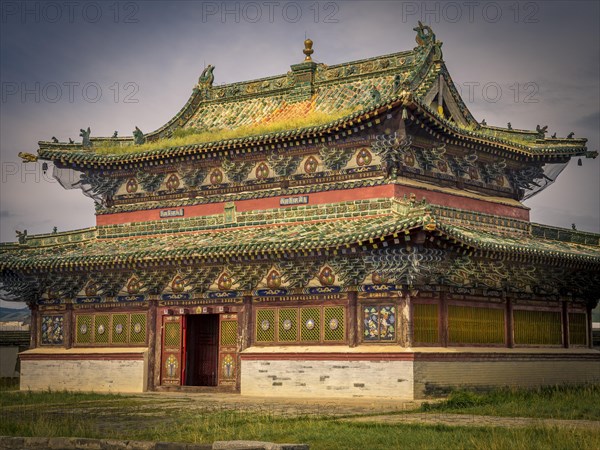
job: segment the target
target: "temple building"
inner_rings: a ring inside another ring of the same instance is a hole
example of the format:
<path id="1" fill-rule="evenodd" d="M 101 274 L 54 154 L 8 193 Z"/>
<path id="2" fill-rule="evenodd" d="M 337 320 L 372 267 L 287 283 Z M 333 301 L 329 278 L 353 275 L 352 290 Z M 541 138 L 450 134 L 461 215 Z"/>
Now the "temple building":
<path id="1" fill-rule="evenodd" d="M 551 184 L 572 157 L 597 157 L 580 138 L 548 136 L 545 125 L 529 130 L 495 127 L 476 121 L 461 98 L 444 63 L 441 45 L 429 26 L 418 23 L 415 49 L 331 66 L 312 61 L 312 40 L 305 41 L 304 58 L 283 75 L 224 85 L 213 84 L 215 67 L 207 66 L 183 108 L 161 128 L 146 134 L 136 126 L 132 137 L 92 137 L 87 124 L 81 131 L 82 143 L 40 142 L 37 154 L 21 153 L 23 160 L 51 163 L 53 174 L 65 188 L 79 188 L 96 202 L 96 227 L 34 236 L 20 231 L 18 242 L 0 245 L 0 289 L 3 299 L 28 302 L 32 315 L 31 349 L 21 354 L 21 389 L 76 389 L 102 391 L 209 390 L 268 396 L 373 397 L 412 399 L 442 394 L 457 386 L 535 385 L 600 381 L 600 353 L 592 348 L 591 312 L 600 298 L 600 235 L 530 223 L 529 209 L 521 202 Z"/>

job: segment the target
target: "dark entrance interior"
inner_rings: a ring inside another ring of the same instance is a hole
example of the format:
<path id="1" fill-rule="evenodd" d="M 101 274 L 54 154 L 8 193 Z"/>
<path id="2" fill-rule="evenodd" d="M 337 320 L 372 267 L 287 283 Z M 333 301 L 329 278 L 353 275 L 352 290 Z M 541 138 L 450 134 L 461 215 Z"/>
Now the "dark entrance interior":
<path id="1" fill-rule="evenodd" d="M 216 386 L 218 381 L 218 358 L 219 346 L 218 342 L 219 320 L 219 315 L 214 314 L 187 315 L 186 357 L 186 362 L 185 385 L 190 386 Z"/>

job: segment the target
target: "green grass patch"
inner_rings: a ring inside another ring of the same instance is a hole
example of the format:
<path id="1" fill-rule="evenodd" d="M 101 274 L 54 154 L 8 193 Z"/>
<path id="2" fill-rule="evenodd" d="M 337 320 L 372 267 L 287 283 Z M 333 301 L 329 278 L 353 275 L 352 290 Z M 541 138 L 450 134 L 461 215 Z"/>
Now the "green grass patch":
<path id="1" fill-rule="evenodd" d="M 135 412 L 125 409 L 116 414 L 112 411 L 81 414 L 74 410 L 61 414 L 46 414 L 31 411 L 27 414 L 13 414 L 0 422 L 0 435 L 52 437 L 61 436 L 207 444 L 219 440 L 257 440 L 284 443 L 308 443 L 311 450 L 362 449 L 462 449 L 466 448 L 481 449 L 595 449 L 600 448 L 600 433 L 594 431 L 545 427 L 530 428 L 457 427 L 402 424 L 340 422 L 334 419 L 313 417 L 283 418 L 268 414 L 230 411 L 204 413 L 182 412 L 177 413 L 167 412 L 162 416 L 148 418 L 144 416 L 135 417 Z"/>
<path id="2" fill-rule="evenodd" d="M 177 427 L 168 424 L 142 431 L 134 431 L 129 434 L 132 438 L 143 440 L 201 443 L 209 443 L 219 440 L 257 440 L 284 443 L 308 443 L 311 450 L 326 449 L 423 449 L 528 449 L 532 448 L 563 449 L 597 449 L 600 444 L 600 434 L 581 430 L 550 428 L 519 428 L 513 429 L 485 427 L 457 427 L 422 425 L 342 422 L 325 418 L 306 418 L 284 419 L 246 413 L 234 415 L 228 414 L 217 414 L 199 417 L 191 415 L 180 418 Z"/>
<path id="3" fill-rule="evenodd" d="M 475 449 L 600 449 L 600 430 L 594 429 L 540 426 L 507 428 L 478 426 L 476 415 L 547 417 L 574 419 L 599 419 L 598 411 L 600 386 L 591 385 L 576 387 L 551 387 L 532 390 L 514 389 L 500 389 L 485 393 L 456 391 L 440 404 L 424 406 L 422 410 L 440 413 L 460 412 L 474 414 L 472 426 L 419 425 L 399 423 L 342 421 L 319 413 L 327 409 L 315 409 L 314 415 L 295 416 L 292 406 L 288 415 L 268 406 L 254 405 L 255 410 L 237 410 L 235 404 L 204 403 L 198 398 L 178 398 L 50 391 L 40 392 L 0 392 L 0 435 L 15 436 L 112 438 L 117 439 L 209 444 L 217 440 L 256 440 L 276 442 L 308 443 L 311 450 L 362 449 Z"/>
<path id="4" fill-rule="evenodd" d="M 185 129 L 177 130 L 172 137 L 137 145 L 116 145 L 109 140 L 95 144 L 93 151 L 98 154 L 112 155 L 138 153 L 161 149 L 228 140 L 262 135 L 324 125 L 349 115 L 357 110 L 353 109 L 347 109 L 331 114 L 315 111 L 309 113 L 304 116 L 238 127 L 231 129 L 215 129 L 211 130 Z"/>
<path id="5" fill-rule="evenodd" d="M 71 405 L 83 402 L 98 401 L 106 401 L 127 398 L 119 394 L 104 394 L 84 392 L 62 391 L 55 391 L 51 390 L 41 391 L 27 391 L 5 390 L 0 392 L 0 408 L 11 406 L 20 406 L 37 405 L 41 408 L 58 405 Z"/>
<path id="6" fill-rule="evenodd" d="M 522 417 L 545 418 L 580 420 L 600 420 L 600 385 L 593 385 L 571 386 L 564 385 L 543 387 L 533 389 L 513 388 L 494 389 L 487 392 L 479 393 L 467 390 L 458 390 L 450 393 L 447 400 L 433 404 L 422 404 L 421 411 L 427 412 L 445 412 L 512 417 Z"/>

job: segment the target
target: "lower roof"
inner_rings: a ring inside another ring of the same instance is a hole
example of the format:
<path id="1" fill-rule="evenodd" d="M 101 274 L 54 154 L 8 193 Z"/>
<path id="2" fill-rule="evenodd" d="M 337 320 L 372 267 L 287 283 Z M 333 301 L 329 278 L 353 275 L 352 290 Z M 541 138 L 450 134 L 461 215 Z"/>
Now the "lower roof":
<path id="1" fill-rule="evenodd" d="M 577 264 L 600 266 L 600 239 L 587 239 L 585 244 L 549 239 L 529 230 L 513 230 L 486 224 L 455 221 L 448 217 L 437 217 L 427 208 L 416 207 L 407 213 L 390 212 L 351 218 L 312 220 L 300 220 L 281 224 L 209 229 L 168 234 L 151 234 L 127 237 L 99 238 L 91 229 L 85 230 L 88 237 L 77 242 L 67 242 L 50 247 L 31 247 L 26 244 L 0 245 L 0 270 L 26 271 L 35 270 L 75 270 L 83 268 L 131 265 L 139 262 L 154 264 L 164 261 L 221 261 L 231 258 L 253 259 L 274 256 L 320 256 L 322 252 L 344 253 L 383 247 L 399 243 L 403 236 L 423 230 L 432 240 L 440 239 L 464 250 L 493 254 L 504 257 L 523 259 L 549 259 L 566 265 Z"/>

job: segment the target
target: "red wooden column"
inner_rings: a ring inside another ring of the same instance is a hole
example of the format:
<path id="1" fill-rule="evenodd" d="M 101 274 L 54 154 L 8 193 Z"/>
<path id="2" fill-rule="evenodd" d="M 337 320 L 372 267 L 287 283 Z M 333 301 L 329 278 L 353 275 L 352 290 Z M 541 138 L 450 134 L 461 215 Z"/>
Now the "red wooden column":
<path id="1" fill-rule="evenodd" d="M 563 348 L 570 348 L 569 320 L 568 309 L 568 302 L 563 300 L 561 302 L 562 314 Z"/>

